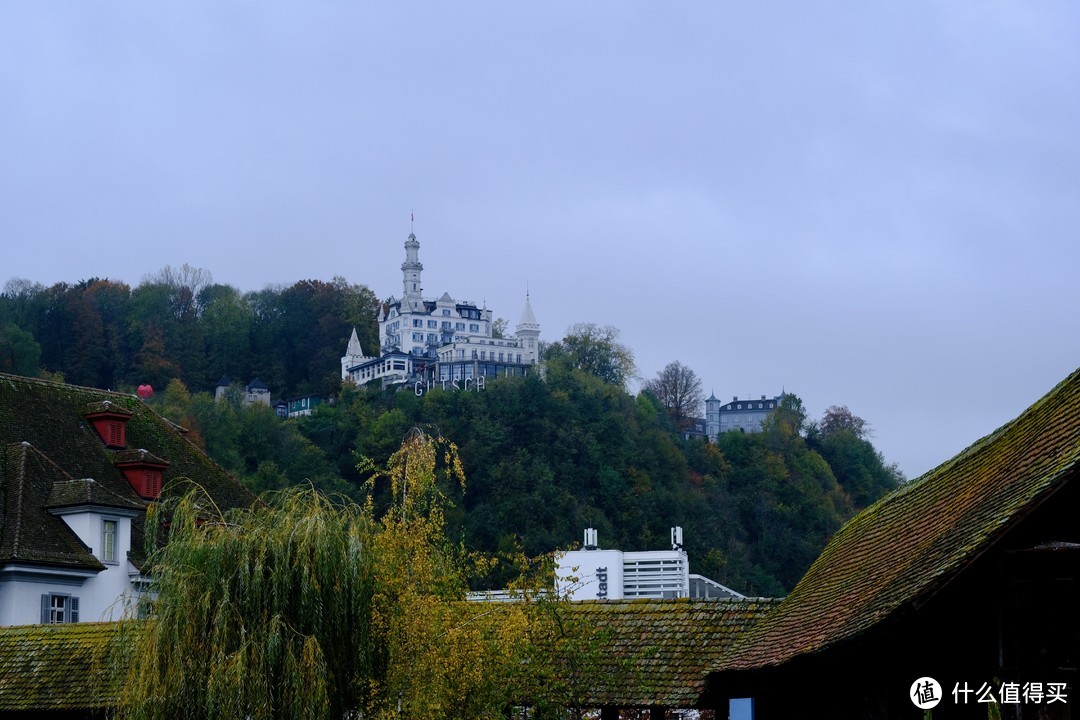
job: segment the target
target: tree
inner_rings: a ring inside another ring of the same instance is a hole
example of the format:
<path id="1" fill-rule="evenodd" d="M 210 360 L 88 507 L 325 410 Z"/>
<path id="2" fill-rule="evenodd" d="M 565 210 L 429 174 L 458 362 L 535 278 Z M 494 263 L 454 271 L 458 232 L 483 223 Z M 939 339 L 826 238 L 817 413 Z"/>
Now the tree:
<path id="1" fill-rule="evenodd" d="M 657 376 L 646 383 L 645 389 L 656 397 L 667 410 L 678 428 L 685 429 L 697 415 L 704 401 L 704 396 L 701 381 L 693 370 L 677 361 L 673 361 L 663 368 Z"/>
<path id="2" fill-rule="evenodd" d="M 0 372 L 29 376 L 36 376 L 38 372 L 41 354 L 41 348 L 31 333 L 23 330 L 14 324 L 0 326 Z"/>
<path id="3" fill-rule="evenodd" d="M 849 432 L 860 440 L 865 440 L 872 434 L 869 424 L 862 418 L 853 414 L 846 406 L 833 406 L 827 408 L 820 422 L 816 427 L 817 431 L 824 435 L 845 431 Z"/>
<path id="4" fill-rule="evenodd" d="M 285 491 L 248 508 L 218 513 L 196 487 L 174 504 L 154 505 L 148 514 L 148 538 L 167 532 L 168 542 L 149 549 L 147 567 L 155 581 L 156 597 L 144 600 L 149 618 L 132 624 L 130 673 L 120 711 L 125 718 L 149 718 L 498 718 L 521 690 L 537 689 L 528 679 L 550 677 L 579 651 L 591 644 L 566 642 L 564 623 L 542 601 L 480 606 L 463 602 L 469 575 L 488 562 L 447 541 L 444 530 L 445 491 L 465 479 L 453 444 L 414 430 L 383 470 L 369 465 L 373 484 L 386 482 L 393 504 L 382 518 L 375 519 L 371 504 L 329 499 L 310 489 Z"/>
<path id="5" fill-rule="evenodd" d="M 570 327 L 563 339 L 547 346 L 544 351 L 544 360 L 551 366 L 577 370 L 593 375 L 610 384 L 622 386 L 635 375 L 636 369 L 632 350 L 617 341 L 619 330 L 610 325 L 601 327 L 591 323 L 579 323 Z"/>

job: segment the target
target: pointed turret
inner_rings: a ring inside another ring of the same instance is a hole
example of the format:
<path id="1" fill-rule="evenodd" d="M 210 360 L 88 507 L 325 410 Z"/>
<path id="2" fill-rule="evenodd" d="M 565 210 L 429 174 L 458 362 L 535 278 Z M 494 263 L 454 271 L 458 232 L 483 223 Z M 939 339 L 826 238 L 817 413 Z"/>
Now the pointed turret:
<path id="1" fill-rule="evenodd" d="M 527 290 L 525 304 L 519 322 L 516 327 L 515 334 L 520 342 L 523 349 L 523 354 L 529 364 L 535 364 L 538 360 L 538 340 L 540 332 L 540 326 L 535 317 L 531 304 L 530 295 Z"/>
<path id="2" fill-rule="evenodd" d="M 341 358 L 342 370 L 342 379 L 349 378 L 349 368 L 353 367 L 368 358 L 364 355 L 355 326 L 352 331 L 347 347 L 346 354 Z"/>

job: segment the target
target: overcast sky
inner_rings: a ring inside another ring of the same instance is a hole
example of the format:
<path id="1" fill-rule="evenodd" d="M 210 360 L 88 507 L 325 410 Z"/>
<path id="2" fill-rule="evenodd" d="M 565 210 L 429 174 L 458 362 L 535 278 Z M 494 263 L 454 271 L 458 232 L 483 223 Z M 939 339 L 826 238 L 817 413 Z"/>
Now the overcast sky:
<path id="1" fill-rule="evenodd" d="M 846 405 L 873 425 L 877 447 L 913 478 L 1011 419 L 1080 364 L 1080 4 L 1074 0 L 906 2 L 223 2 L 4 2 L 0 17 L 0 284 L 18 276 L 46 284 L 104 276 L 132 284 L 166 265 L 189 263 L 242 290 L 340 275 L 383 296 L 400 295 L 403 246 L 414 211 L 426 292 L 482 302 L 515 325 L 528 287 L 544 339 L 557 340 L 576 321 L 615 325 L 647 378 L 676 358 L 691 367 L 720 399 L 794 391 L 816 417 L 830 404 Z"/>

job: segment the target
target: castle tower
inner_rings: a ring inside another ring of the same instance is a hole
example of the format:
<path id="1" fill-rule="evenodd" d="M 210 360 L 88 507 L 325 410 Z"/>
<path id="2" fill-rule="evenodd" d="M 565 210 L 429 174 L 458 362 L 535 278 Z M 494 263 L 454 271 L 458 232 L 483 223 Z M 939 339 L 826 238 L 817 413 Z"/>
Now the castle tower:
<path id="1" fill-rule="evenodd" d="M 404 245 L 406 252 L 406 259 L 401 266 L 403 274 L 403 311 L 406 304 L 411 308 L 414 301 L 420 301 L 422 294 L 421 273 L 423 266 L 418 257 L 418 252 L 420 245 L 414 233 L 410 233 Z"/>
<path id="2" fill-rule="evenodd" d="M 536 364 L 538 360 L 538 351 L 540 328 L 532 309 L 529 294 L 527 290 L 525 306 L 515 330 L 515 335 L 520 342 L 523 350 L 523 356 L 528 364 Z"/>
<path id="3" fill-rule="evenodd" d="M 719 434 L 720 430 L 720 408 L 722 404 L 720 400 L 716 398 L 714 393 L 711 393 L 709 398 L 705 401 L 706 413 L 706 434 L 710 442 L 714 442 Z"/>

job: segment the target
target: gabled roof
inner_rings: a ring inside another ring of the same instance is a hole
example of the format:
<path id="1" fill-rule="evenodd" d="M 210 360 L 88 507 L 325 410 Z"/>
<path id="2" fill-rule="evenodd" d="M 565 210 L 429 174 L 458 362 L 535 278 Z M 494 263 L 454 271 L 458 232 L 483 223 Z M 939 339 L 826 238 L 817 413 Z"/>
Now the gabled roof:
<path id="1" fill-rule="evenodd" d="M 590 686 L 578 700 L 584 708 L 610 705 L 622 707 L 664 706 L 671 708 L 688 708 L 698 706 L 708 672 L 739 637 L 775 606 L 778 601 L 765 599 L 703 601 L 675 600 L 590 601 L 571 603 L 567 609 L 570 618 L 581 620 L 596 633 L 594 641 L 603 664 L 589 678 Z"/>
<path id="2" fill-rule="evenodd" d="M 12 443 L 5 448 L 3 460 L 3 494 L 0 515 L 0 563 L 28 563 L 95 571 L 103 570 L 104 566 L 69 527 L 63 520 L 45 511 L 55 484 L 71 483 L 72 479 L 54 463 L 28 443 Z"/>
<path id="3" fill-rule="evenodd" d="M 116 623 L 78 623 L 74 624 L 22 626 L 0 629 L 0 712 L 36 712 L 80 710 L 94 710 L 115 707 L 120 696 L 125 673 L 115 671 L 124 660 L 119 641 L 121 625 Z"/>
<path id="4" fill-rule="evenodd" d="M 102 568 L 61 519 L 46 512 L 46 506 L 64 503 L 82 492 L 113 507 L 122 507 L 123 499 L 145 506 L 116 463 L 130 459 L 169 464 L 163 471 L 164 495 L 185 491 L 168 483 L 183 477 L 199 483 L 220 508 L 249 506 L 255 497 L 187 439 L 181 429 L 165 420 L 134 396 L 0 373 L 0 564 L 13 561 Z M 87 409 L 105 401 L 131 415 L 126 422 L 126 446 L 145 449 L 145 455 L 136 450 L 113 451 L 107 448 L 85 416 Z M 137 564 L 143 552 L 142 518 L 133 519 L 132 558 Z M 94 485 L 78 481 L 92 477 Z"/>
<path id="5" fill-rule="evenodd" d="M 786 600 L 733 648 L 728 660 L 716 666 L 721 670 L 753 669 L 779 665 L 800 655 L 819 652 L 861 634 L 936 593 L 1035 508 L 1078 474 L 1080 459 L 1080 369 L 1011 422 L 976 443 L 936 469 L 896 490 L 849 521 L 833 538 Z"/>

